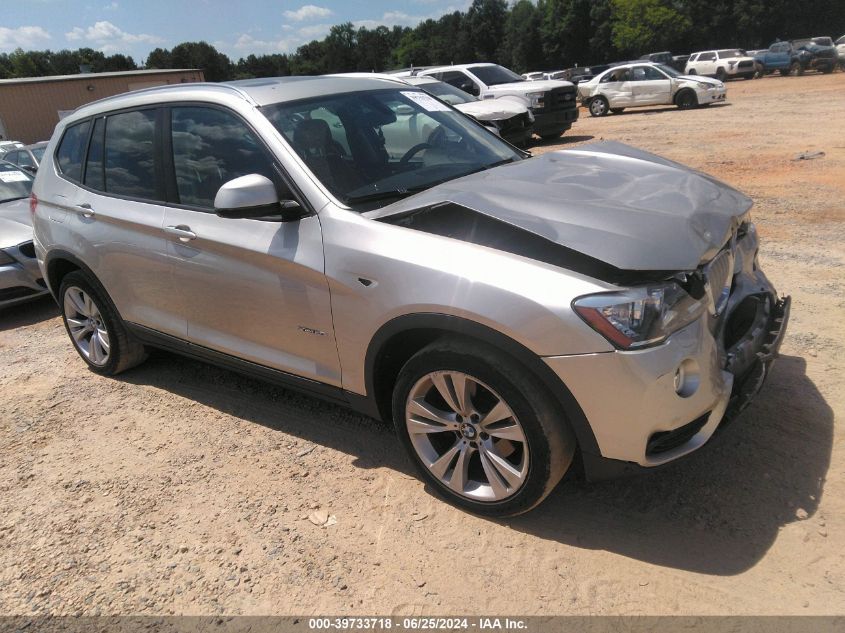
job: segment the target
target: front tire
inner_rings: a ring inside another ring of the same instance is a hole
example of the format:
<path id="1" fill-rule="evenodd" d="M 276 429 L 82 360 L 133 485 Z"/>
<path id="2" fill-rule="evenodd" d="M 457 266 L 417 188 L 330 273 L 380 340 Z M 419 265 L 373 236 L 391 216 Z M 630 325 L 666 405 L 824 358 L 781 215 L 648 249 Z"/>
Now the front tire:
<path id="1" fill-rule="evenodd" d="M 494 348 L 478 342 L 470 343 L 455 339 L 445 339 L 435 342 L 416 353 L 400 371 L 393 394 L 393 416 L 398 435 L 423 479 L 450 503 L 477 514 L 502 517 L 524 513 L 537 505 L 552 491 L 572 463 L 576 445 L 575 437 L 554 400 L 524 366 Z"/>
<path id="2" fill-rule="evenodd" d="M 602 96 L 597 96 L 590 100 L 588 108 L 591 116 L 596 117 L 602 117 L 607 115 L 609 111 L 609 104 L 606 98 Z"/>
<path id="3" fill-rule="evenodd" d="M 696 94 L 692 90 L 686 89 L 677 94 L 675 101 L 678 108 L 682 110 L 691 109 L 698 106 L 698 100 Z"/>
<path id="4" fill-rule="evenodd" d="M 147 357 L 144 346 L 132 339 L 119 315 L 99 283 L 83 271 L 75 271 L 66 275 L 62 280 L 59 291 L 59 303 L 65 328 L 76 351 L 93 372 L 103 375 L 116 375 L 142 362 Z"/>
<path id="5" fill-rule="evenodd" d="M 795 61 L 796 62 L 792 62 L 789 68 L 789 74 L 796 76 L 802 76 L 804 73 L 804 68 L 799 62 Z"/>
<path id="6" fill-rule="evenodd" d="M 718 67 L 716 74 L 716 78 L 720 81 L 725 82 L 727 78 L 727 74 L 725 70 L 725 69 L 720 67 L 719 69 Z"/>

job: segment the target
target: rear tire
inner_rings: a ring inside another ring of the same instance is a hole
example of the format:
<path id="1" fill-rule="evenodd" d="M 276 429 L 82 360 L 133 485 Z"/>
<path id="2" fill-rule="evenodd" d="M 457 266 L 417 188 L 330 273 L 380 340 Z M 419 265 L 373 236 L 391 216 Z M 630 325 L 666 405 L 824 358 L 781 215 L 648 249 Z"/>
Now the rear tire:
<path id="1" fill-rule="evenodd" d="M 102 286 L 87 273 L 77 270 L 66 275 L 61 282 L 59 292 L 59 305 L 66 330 L 76 351 L 94 373 L 110 376 L 118 374 L 144 361 L 147 356 L 144 346 L 133 339 Z"/>
<path id="2" fill-rule="evenodd" d="M 525 366 L 491 346 L 478 342 L 447 338 L 435 342 L 416 353 L 400 371 L 393 393 L 392 410 L 398 436 L 424 481 L 451 503 L 476 514 L 503 517 L 524 513 L 538 505 L 554 488 L 573 462 L 576 440 L 557 403 Z"/>
<path id="3" fill-rule="evenodd" d="M 542 140 L 547 141 L 553 141 L 560 138 L 563 134 L 563 132 L 557 132 L 555 133 L 551 133 L 539 135 Z"/>

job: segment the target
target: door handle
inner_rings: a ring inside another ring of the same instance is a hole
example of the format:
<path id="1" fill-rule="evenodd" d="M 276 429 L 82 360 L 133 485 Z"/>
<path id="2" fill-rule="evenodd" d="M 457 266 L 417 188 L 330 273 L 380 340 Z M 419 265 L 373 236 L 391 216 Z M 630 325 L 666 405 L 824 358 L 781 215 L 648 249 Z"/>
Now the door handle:
<path id="1" fill-rule="evenodd" d="M 94 217 L 95 213 L 91 205 L 87 203 L 79 204 L 72 207 L 73 211 L 82 216 L 86 218 L 90 218 Z"/>
<path id="2" fill-rule="evenodd" d="M 177 236 L 181 242 L 187 242 L 196 239 L 197 235 L 186 225 L 180 225 L 176 226 L 168 226 L 164 228 L 164 232 L 169 235 Z"/>

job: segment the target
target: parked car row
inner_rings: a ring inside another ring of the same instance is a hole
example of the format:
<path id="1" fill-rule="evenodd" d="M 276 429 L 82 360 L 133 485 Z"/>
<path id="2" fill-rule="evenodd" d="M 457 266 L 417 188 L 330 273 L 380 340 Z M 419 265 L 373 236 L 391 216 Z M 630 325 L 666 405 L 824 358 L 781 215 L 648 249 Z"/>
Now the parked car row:
<path id="1" fill-rule="evenodd" d="M 577 84 L 592 79 L 609 68 L 627 65 L 640 61 L 646 61 L 672 68 L 684 75 L 713 77 L 723 81 L 742 78 L 750 79 L 779 71 L 782 75 L 800 75 L 812 70 L 824 73 L 832 72 L 839 63 L 845 70 L 845 35 L 835 41 L 826 36 L 773 43 L 768 49 L 748 51 L 739 48 L 706 50 L 679 56 L 667 51 L 645 54 L 638 60 L 614 62 L 597 66 L 581 66 L 553 72 L 530 72 L 523 75 L 526 80 L 533 81 L 544 79 L 563 79 Z"/>

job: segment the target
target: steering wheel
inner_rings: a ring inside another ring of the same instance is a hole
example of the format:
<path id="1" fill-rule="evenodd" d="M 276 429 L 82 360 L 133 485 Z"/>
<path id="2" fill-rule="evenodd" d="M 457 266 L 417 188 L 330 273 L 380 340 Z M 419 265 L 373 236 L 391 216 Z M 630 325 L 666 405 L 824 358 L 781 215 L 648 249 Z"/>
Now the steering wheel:
<path id="1" fill-rule="evenodd" d="M 400 160 L 400 164 L 405 164 L 415 155 L 420 151 L 427 149 L 433 148 L 433 146 L 427 142 L 423 142 L 413 146 L 402 156 Z"/>

